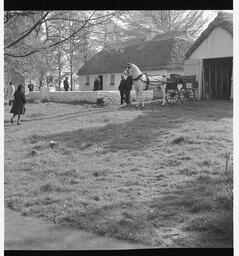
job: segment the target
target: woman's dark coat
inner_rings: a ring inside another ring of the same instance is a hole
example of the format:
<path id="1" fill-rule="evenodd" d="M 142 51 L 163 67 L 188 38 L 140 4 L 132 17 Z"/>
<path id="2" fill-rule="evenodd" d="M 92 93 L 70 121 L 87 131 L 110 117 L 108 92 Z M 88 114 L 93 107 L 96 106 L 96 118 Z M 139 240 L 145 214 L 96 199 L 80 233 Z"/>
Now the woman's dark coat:
<path id="1" fill-rule="evenodd" d="M 14 94 L 14 98 L 13 105 L 10 111 L 10 113 L 13 113 L 14 115 L 23 114 L 25 113 L 25 109 L 24 106 L 26 103 L 26 99 L 23 91 L 21 90 L 16 90 Z"/>

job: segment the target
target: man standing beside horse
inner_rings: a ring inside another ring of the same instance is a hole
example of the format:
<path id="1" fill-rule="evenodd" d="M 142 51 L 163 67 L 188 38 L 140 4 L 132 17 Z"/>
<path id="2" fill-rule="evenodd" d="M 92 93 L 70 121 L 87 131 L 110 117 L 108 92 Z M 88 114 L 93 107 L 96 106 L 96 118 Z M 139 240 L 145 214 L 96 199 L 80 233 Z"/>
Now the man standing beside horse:
<path id="1" fill-rule="evenodd" d="M 121 105 L 122 105 L 125 99 L 125 93 L 126 81 L 123 75 L 121 75 L 121 79 L 120 83 L 118 87 L 118 89 L 120 92 L 121 101 Z"/>
<path id="2" fill-rule="evenodd" d="M 125 97 L 126 103 L 127 105 L 131 104 L 130 97 L 130 93 L 132 89 L 133 81 L 133 80 L 132 76 L 127 76 L 126 80 L 125 81 Z"/>
<path id="3" fill-rule="evenodd" d="M 123 74 L 125 74 L 128 76 L 132 76 L 133 80 L 134 89 L 135 89 L 137 103 L 136 106 L 137 109 L 139 106 L 139 96 L 141 99 L 141 105 L 143 109 L 144 107 L 144 100 L 143 91 L 150 89 L 159 88 L 161 88 L 163 93 L 163 99 L 162 106 L 164 106 L 166 102 L 166 96 L 165 98 L 166 92 L 166 87 L 167 79 L 164 77 L 160 75 L 156 75 L 150 76 L 146 73 L 142 73 L 138 67 L 135 64 L 131 63 L 127 63 L 125 70 L 124 69 Z"/>

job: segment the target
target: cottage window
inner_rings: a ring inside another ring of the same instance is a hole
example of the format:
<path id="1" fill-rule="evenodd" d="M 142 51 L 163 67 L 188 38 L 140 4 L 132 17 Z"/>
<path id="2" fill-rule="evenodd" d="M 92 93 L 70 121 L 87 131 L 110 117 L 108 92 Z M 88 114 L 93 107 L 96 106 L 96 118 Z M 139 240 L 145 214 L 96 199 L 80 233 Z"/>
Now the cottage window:
<path id="1" fill-rule="evenodd" d="M 115 79 L 115 75 L 113 74 L 111 74 L 111 80 L 110 85 L 114 85 Z"/>
<path id="2" fill-rule="evenodd" d="M 89 75 L 86 76 L 86 81 L 85 85 L 89 85 Z"/>

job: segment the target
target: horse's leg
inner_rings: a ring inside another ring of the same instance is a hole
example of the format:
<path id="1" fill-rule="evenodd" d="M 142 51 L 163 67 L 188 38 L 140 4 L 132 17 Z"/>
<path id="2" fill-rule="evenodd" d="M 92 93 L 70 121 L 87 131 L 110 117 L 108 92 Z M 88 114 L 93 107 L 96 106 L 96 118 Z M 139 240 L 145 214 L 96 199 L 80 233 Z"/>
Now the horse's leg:
<path id="1" fill-rule="evenodd" d="M 143 93 L 144 92 L 140 91 L 141 103 L 142 108 L 144 108 L 144 98 Z"/>
<path id="2" fill-rule="evenodd" d="M 139 106 L 139 90 L 137 90 L 139 89 L 135 90 L 136 94 L 136 99 L 137 101 L 136 108 L 140 107 Z"/>
<path id="3" fill-rule="evenodd" d="M 163 101 L 161 105 L 161 106 L 165 106 L 166 101 L 165 97 L 166 95 L 166 83 L 164 83 L 162 87 L 163 97 Z"/>

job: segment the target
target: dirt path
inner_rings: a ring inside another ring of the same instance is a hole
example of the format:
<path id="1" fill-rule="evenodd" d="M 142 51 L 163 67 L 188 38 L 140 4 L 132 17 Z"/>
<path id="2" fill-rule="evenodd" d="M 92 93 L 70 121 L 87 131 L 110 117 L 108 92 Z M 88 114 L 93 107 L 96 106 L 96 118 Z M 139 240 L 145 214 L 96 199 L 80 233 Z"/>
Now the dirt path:
<path id="1" fill-rule="evenodd" d="M 9 209 L 10 208 L 5 208 L 5 232 L 4 249 L 7 250 L 98 250 L 121 249 L 132 249 L 143 248 L 143 246 L 128 243 L 119 241 L 115 239 L 106 238 L 98 236 L 82 231 L 76 229 L 63 227 L 45 222 L 42 220 L 36 218 L 28 217 L 21 216 L 19 213 Z"/>

